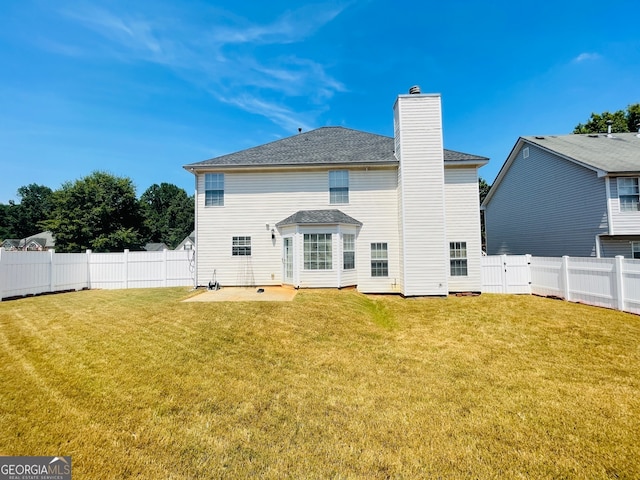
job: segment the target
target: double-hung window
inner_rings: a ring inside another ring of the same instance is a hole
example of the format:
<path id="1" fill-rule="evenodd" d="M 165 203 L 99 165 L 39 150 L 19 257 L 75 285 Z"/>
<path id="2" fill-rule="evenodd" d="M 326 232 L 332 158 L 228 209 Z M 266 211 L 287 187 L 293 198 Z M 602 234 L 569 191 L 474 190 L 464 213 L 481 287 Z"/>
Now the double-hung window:
<path id="1" fill-rule="evenodd" d="M 466 242 L 450 242 L 450 276 L 468 276 L 467 263 L 467 249 Z"/>
<path id="2" fill-rule="evenodd" d="M 232 239 L 232 256 L 251 256 L 251 236 L 233 236 Z"/>
<path id="3" fill-rule="evenodd" d="M 636 177 L 618 177 L 617 182 L 619 202 L 620 204 L 620 211 L 628 212 L 633 211 L 640 211 L 640 192 L 639 179 Z"/>
<path id="4" fill-rule="evenodd" d="M 329 182 L 330 204 L 343 204 L 349 202 L 349 172 L 346 170 L 337 170 L 333 171 L 329 171 Z"/>
<path id="5" fill-rule="evenodd" d="M 632 254 L 632 258 L 635 259 L 640 259 L 640 241 L 632 241 L 631 244 Z"/>
<path id="6" fill-rule="evenodd" d="M 343 270 L 350 270 L 355 268 L 355 234 L 343 234 Z"/>
<path id="7" fill-rule="evenodd" d="M 388 250 L 387 243 L 371 243 L 371 277 L 388 277 Z"/>
<path id="8" fill-rule="evenodd" d="M 207 173 L 205 176 L 205 206 L 224 206 L 224 174 L 220 173 Z"/>
<path id="9" fill-rule="evenodd" d="M 304 234 L 304 270 L 332 270 L 332 234 L 328 233 L 319 233 L 317 234 Z"/>

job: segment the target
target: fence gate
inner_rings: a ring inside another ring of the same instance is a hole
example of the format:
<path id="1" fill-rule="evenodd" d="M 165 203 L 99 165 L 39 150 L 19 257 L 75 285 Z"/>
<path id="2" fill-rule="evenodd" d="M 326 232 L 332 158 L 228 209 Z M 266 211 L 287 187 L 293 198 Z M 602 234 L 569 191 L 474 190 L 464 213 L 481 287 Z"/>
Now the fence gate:
<path id="1" fill-rule="evenodd" d="M 494 256 L 486 256 L 482 257 L 482 293 L 531 294 L 531 275 L 529 266 L 531 259 L 530 255 L 498 255 Z"/>

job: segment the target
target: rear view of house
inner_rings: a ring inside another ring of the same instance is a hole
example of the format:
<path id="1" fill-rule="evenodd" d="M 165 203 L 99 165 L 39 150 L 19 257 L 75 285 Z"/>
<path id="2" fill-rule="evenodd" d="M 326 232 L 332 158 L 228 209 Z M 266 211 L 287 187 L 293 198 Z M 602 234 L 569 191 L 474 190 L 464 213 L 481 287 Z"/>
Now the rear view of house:
<path id="1" fill-rule="evenodd" d="M 640 134 L 632 133 L 601 134 L 521 137 L 516 143 L 483 203 L 485 213 L 488 254 L 530 254 L 540 256 L 579 256 L 640 258 Z"/>
<path id="2" fill-rule="evenodd" d="M 410 94 L 398 96 L 394 108 L 394 138 L 338 127 L 324 127 L 239 152 L 184 166 L 196 176 L 196 211 L 197 283 L 204 286 L 214 279 L 223 286 L 260 285 L 288 285 L 298 288 L 340 287 L 355 286 L 361 291 L 372 293 L 399 293 L 406 296 L 445 295 L 451 291 L 480 291 L 480 258 L 481 252 L 477 169 L 488 162 L 487 158 L 443 149 L 440 94 L 423 94 L 414 86 Z"/>

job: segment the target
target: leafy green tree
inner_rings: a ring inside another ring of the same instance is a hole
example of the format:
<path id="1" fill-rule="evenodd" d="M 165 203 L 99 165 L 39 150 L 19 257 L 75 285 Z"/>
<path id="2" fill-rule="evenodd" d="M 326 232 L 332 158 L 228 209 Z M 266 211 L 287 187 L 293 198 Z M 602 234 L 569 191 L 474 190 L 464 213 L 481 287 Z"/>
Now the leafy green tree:
<path id="1" fill-rule="evenodd" d="M 491 187 L 484 179 L 480 177 L 479 180 L 479 187 L 480 203 L 482 203 L 487 195 Z"/>
<path id="2" fill-rule="evenodd" d="M 9 238 L 15 238 L 15 235 L 13 234 L 12 223 L 13 223 L 10 216 L 11 214 L 10 210 L 11 206 L 6 204 L 0 204 L 0 241 Z"/>
<path id="3" fill-rule="evenodd" d="M 56 240 L 56 250 L 63 252 L 75 252 L 90 249 L 98 252 L 119 251 L 126 249 L 140 249 L 144 242 L 143 221 L 133 183 L 129 178 L 117 177 L 104 172 L 97 171 L 84 178 L 63 184 L 62 188 L 53 193 L 54 206 L 51 219 L 43 223 L 52 232 Z"/>
<path id="4" fill-rule="evenodd" d="M 640 132 L 640 103 L 636 103 L 638 104 L 629 105 L 626 112 L 627 124 L 629 131 L 636 132 Z"/>
<path id="5" fill-rule="evenodd" d="M 50 218 L 53 207 L 52 199 L 53 193 L 52 189 L 43 185 L 31 184 L 18 188 L 17 193 L 20 198 L 20 203 L 15 206 L 15 212 L 13 216 L 14 228 L 18 238 L 23 238 L 39 232 L 43 230 L 42 223 Z"/>
<path id="6" fill-rule="evenodd" d="M 482 204 L 488 193 L 491 187 L 483 178 L 479 178 L 479 191 L 480 203 Z M 480 211 L 481 229 L 481 235 L 482 249 L 486 252 L 486 239 L 485 218 L 484 211 L 482 210 Z"/>
<path id="7" fill-rule="evenodd" d="M 607 120 L 613 122 L 611 126 L 612 132 L 623 132 L 638 131 L 640 118 L 640 104 L 633 104 L 628 106 L 626 110 L 619 110 L 615 112 L 610 112 L 606 111 L 600 114 L 592 113 L 590 119 L 585 123 L 579 123 L 574 129 L 573 133 L 579 134 L 592 133 L 606 133 L 608 130 Z"/>
<path id="8" fill-rule="evenodd" d="M 148 240 L 154 242 L 162 242 L 171 248 L 175 248 L 183 239 L 194 230 L 194 196 L 188 196 L 183 189 L 168 183 L 161 183 L 160 185 L 154 184 L 143 193 L 140 199 L 141 212 L 144 218 L 144 225 L 149 235 Z"/>
<path id="9" fill-rule="evenodd" d="M 24 238 L 35 234 L 43 230 L 41 222 L 49 219 L 52 209 L 52 196 L 53 192 L 48 186 L 33 184 L 18 188 L 17 194 L 20 199 L 20 204 L 10 200 L 9 205 L 2 205 L 0 213 L 0 236 L 3 238 Z"/>

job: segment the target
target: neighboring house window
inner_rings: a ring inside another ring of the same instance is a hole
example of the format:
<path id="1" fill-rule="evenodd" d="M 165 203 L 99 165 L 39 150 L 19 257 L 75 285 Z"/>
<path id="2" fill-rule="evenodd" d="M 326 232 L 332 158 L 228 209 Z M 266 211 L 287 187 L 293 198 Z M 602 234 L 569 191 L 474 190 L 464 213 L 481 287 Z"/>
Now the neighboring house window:
<path id="1" fill-rule="evenodd" d="M 349 203 L 349 172 L 346 170 L 329 171 L 329 180 L 330 202 L 332 204 Z"/>
<path id="2" fill-rule="evenodd" d="M 304 270 L 328 270 L 332 269 L 332 234 L 304 234 Z"/>
<path id="3" fill-rule="evenodd" d="M 355 269 L 355 234 L 343 234 L 343 269 L 346 270 Z"/>
<path id="4" fill-rule="evenodd" d="M 620 202 L 620 211 L 640 211 L 640 196 L 639 179 L 630 177 L 619 177 L 617 180 L 619 203 Z"/>
<path id="5" fill-rule="evenodd" d="M 224 174 L 218 173 L 207 173 L 205 176 L 205 206 L 224 206 Z"/>
<path id="6" fill-rule="evenodd" d="M 640 259 L 640 241 L 633 241 L 632 243 L 631 241 L 632 249 L 632 258 L 636 259 Z"/>
<path id="7" fill-rule="evenodd" d="M 388 277 L 388 252 L 387 243 L 371 243 L 371 277 Z"/>
<path id="8" fill-rule="evenodd" d="M 467 276 L 467 251 L 466 242 L 450 242 L 450 276 Z"/>
<path id="9" fill-rule="evenodd" d="M 232 239 L 232 256 L 251 256 L 251 236 L 234 236 Z"/>

